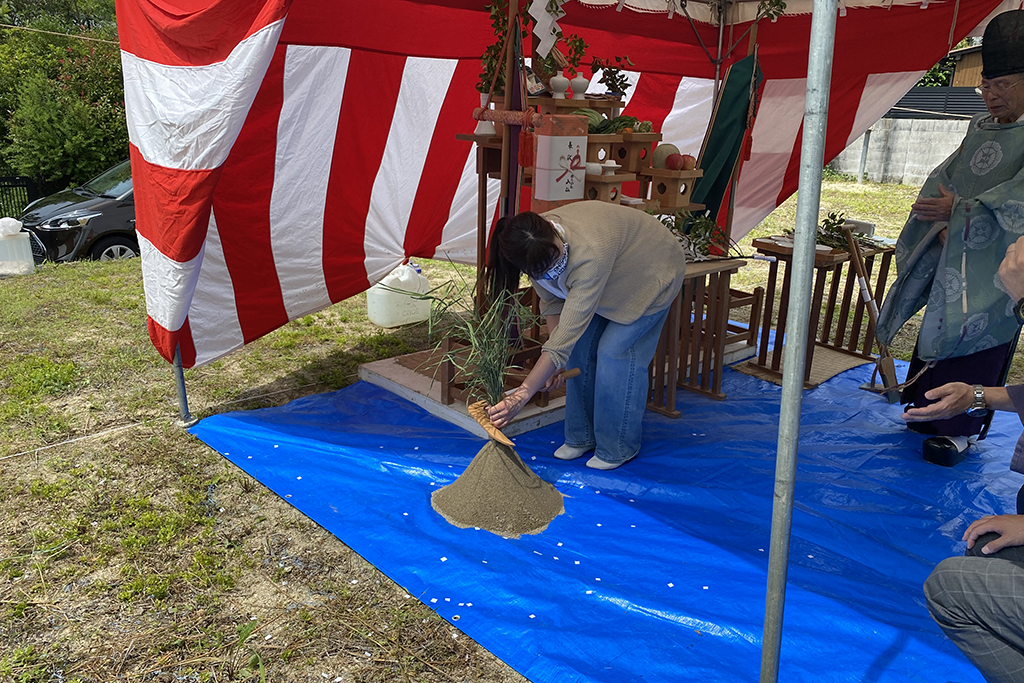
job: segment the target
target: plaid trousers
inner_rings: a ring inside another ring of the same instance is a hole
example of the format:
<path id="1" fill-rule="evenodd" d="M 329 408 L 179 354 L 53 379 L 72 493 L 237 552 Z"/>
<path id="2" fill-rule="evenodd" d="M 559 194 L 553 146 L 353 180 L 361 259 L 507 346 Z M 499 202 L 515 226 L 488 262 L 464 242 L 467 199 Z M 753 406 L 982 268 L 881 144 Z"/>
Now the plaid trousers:
<path id="1" fill-rule="evenodd" d="M 997 535 L 982 536 L 967 556 L 947 558 L 937 565 L 924 584 L 924 591 L 930 613 L 946 634 L 978 669 L 990 683 L 1024 683 L 1024 547 L 1007 548 L 990 556 L 980 555 L 980 548 Z"/>

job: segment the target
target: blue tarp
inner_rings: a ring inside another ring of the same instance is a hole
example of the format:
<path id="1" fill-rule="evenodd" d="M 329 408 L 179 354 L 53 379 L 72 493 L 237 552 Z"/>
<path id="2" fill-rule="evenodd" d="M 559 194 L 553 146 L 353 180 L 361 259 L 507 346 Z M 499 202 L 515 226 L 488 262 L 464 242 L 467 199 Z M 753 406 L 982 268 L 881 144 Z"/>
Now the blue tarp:
<path id="1" fill-rule="evenodd" d="M 677 421 L 648 412 L 644 422 L 644 444 L 638 459 L 615 471 L 601 472 L 550 457 L 561 440 L 561 422 L 514 439 L 524 461 L 565 495 L 565 512 L 541 534 L 508 541 L 484 531 L 452 527 L 430 508 L 430 493 L 457 478 L 484 442 L 378 387 L 362 382 L 337 392 L 306 397 L 281 407 L 211 416 L 192 428 L 192 433 L 296 507 L 472 638 L 535 683 L 658 681 L 738 682 L 758 680 L 770 534 L 780 387 L 727 369 L 722 386 L 729 399 L 719 402 L 682 391 Z M 933 566 L 944 557 L 963 552 L 962 531 L 978 515 L 1011 512 L 1022 477 L 1008 471 L 1009 454 L 1022 426 L 1014 414 L 997 414 L 990 435 L 955 469 L 929 465 L 920 457 L 921 436 L 908 432 L 899 417 L 901 408 L 857 387 L 870 377 L 870 365 L 844 373 L 804 395 L 780 681 L 981 682 L 981 677 L 928 616 L 920 587 Z"/>

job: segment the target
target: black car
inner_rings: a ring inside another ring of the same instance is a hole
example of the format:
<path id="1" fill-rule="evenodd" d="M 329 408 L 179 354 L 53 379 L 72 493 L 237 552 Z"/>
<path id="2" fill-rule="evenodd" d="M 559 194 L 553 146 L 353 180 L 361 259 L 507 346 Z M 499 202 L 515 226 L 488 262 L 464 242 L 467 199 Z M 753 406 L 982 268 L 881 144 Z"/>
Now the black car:
<path id="1" fill-rule="evenodd" d="M 37 265 L 45 260 L 64 261 L 86 258 L 108 260 L 139 256 L 139 247 L 134 227 L 135 219 L 130 162 L 126 160 L 81 186 L 53 194 L 35 201 L 28 206 L 20 218 L 24 229 L 33 235 L 33 254 Z"/>

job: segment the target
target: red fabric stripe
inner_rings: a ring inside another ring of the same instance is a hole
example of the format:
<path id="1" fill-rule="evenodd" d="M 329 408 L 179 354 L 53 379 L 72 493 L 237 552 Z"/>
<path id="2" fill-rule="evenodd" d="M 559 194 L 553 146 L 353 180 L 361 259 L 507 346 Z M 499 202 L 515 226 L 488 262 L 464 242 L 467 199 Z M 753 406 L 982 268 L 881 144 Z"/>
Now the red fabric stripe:
<path id="1" fill-rule="evenodd" d="M 472 132 L 476 125 L 471 116 L 474 107 L 479 106 L 479 95 L 474 87 L 479 71 L 479 60 L 461 60 L 456 67 L 438 118 L 417 189 L 406 232 L 404 247 L 406 256 L 433 257 L 441 241 L 443 229 L 447 222 L 466 160 L 474 143 L 454 139 L 456 134 Z"/>
<path id="2" fill-rule="evenodd" d="M 324 214 L 323 264 L 326 283 L 331 300 L 337 303 L 370 287 L 365 271 L 364 233 L 374 182 L 382 160 L 398 98 L 405 58 L 353 50 L 350 60 L 338 124 Z"/>
<path id="3" fill-rule="evenodd" d="M 655 131 L 662 131 L 664 121 L 673 109 L 675 99 L 682 77 L 674 75 L 644 73 L 640 78 L 628 105 L 623 109 L 623 114 L 634 116 L 641 121 L 650 120 Z M 639 181 L 623 183 L 622 190 L 626 196 L 639 196 Z"/>
<path id="4" fill-rule="evenodd" d="M 655 74 L 644 73 L 640 78 L 629 104 L 624 108 L 623 113 L 633 116 L 640 120 L 650 120 L 653 124 L 655 130 L 660 130 L 664 121 L 673 109 L 675 96 L 683 77 L 677 75 Z"/>
<path id="5" fill-rule="evenodd" d="M 223 178 L 213 197 L 213 209 L 222 243 L 225 261 L 232 280 L 238 317 L 245 343 L 249 342 L 288 322 L 271 248 L 269 209 L 274 182 L 277 130 L 283 99 L 284 47 L 278 47 L 233 149 L 223 165 Z"/>
<path id="6" fill-rule="evenodd" d="M 220 169 L 190 171 L 167 168 L 148 163 L 134 144 L 129 145 L 132 170 L 137 231 L 167 257 L 180 262 L 188 261 L 197 256 L 206 238 L 210 212 L 210 198 L 221 175 Z"/>
<path id="7" fill-rule="evenodd" d="M 176 345 L 180 345 L 181 359 L 183 367 L 189 368 L 194 366 L 196 361 L 196 351 L 188 318 L 177 332 L 168 330 L 152 319 L 147 316 L 147 329 L 151 340 L 157 350 L 166 361 L 173 362 Z"/>
<path id="8" fill-rule="evenodd" d="M 785 172 L 783 185 L 775 202 L 776 206 L 780 205 L 797 189 L 799 178 L 799 173 L 803 128 L 802 123 L 794 141 L 789 163 Z"/>
<path id="9" fill-rule="evenodd" d="M 484 9 L 485 3 L 476 0 L 461 7 L 442 6 L 449 3 L 402 0 L 355 0 L 340 3 L 336 0 L 303 0 L 292 6 L 280 40 L 290 44 L 337 46 L 409 56 L 468 59 L 477 59 L 495 39 L 488 14 Z"/>
<path id="10" fill-rule="evenodd" d="M 241 41 L 285 16 L 293 0 L 115 0 L 121 49 L 144 59 L 168 65 L 179 66 L 206 65 L 223 61 Z"/>

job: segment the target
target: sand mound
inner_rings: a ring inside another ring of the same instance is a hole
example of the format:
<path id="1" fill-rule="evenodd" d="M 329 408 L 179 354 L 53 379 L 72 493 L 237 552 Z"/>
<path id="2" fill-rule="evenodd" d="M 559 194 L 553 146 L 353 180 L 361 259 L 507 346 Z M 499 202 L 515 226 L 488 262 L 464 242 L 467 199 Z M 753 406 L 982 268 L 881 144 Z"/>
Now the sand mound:
<path id="1" fill-rule="evenodd" d="M 553 519 L 564 511 L 562 496 L 551 484 L 539 478 L 520 458 L 513 448 L 492 440 L 484 445 L 460 477 L 451 484 L 432 493 L 431 506 L 450 523 L 461 528 L 479 527 L 508 538 L 516 538 L 523 534 L 534 534 L 543 531 Z"/>

